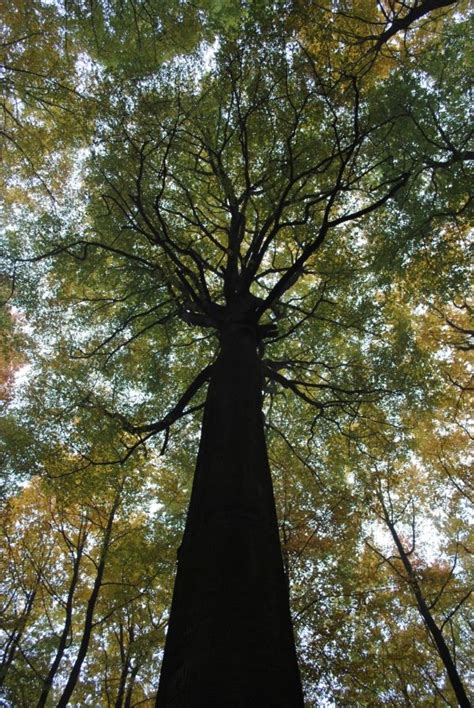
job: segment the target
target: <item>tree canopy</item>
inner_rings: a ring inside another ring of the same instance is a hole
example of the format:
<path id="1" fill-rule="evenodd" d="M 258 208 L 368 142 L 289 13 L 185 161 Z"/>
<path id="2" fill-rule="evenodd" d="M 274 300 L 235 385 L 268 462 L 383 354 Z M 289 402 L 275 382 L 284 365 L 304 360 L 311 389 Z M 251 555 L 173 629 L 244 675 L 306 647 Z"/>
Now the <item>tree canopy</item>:
<path id="1" fill-rule="evenodd" d="M 152 705 L 157 690 L 177 549 L 184 526 L 206 390 L 219 350 L 220 333 L 229 321 L 256 324 L 264 381 L 264 420 L 306 705 L 457 705 L 460 699 L 448 667 L 449 660 L 469 695 L 470 510 L 473 498 L 469 420 L 472 333 L 468 251 L 471 234 L 472 128 L 469 122 L 472 12 L 466 3 L 440 0 L 401 2 L 282 2 L 72 1 L 64 5 L 16 0 L 3 15 L 2 106 L 6 197 L 0 287 L 4 304 L 1 316 L 2 451 L 0 683 L 4 705 Z"/>

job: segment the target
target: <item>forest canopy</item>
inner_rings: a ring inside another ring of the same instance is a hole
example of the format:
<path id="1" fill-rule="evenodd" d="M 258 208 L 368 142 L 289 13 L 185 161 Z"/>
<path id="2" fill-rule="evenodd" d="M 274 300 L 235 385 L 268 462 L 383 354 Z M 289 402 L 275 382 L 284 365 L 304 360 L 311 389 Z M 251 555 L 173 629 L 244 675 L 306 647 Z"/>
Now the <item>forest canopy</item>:
<path id="1" fill-rule="evenodd" d="M 181 537 L 225 502 L 212 490 L 185 522 L 201 438 L 193 495 L 198 497 L 204 459 L 225 458 L 220 423 L 202 423 L 221 389 L 236 398 L 250 381 L 255 394 L 242 392 L 242 410 L 252 410 L 239 430 L 232 410 L 228 425 L 241 439 L 232 454 L 244 470 L 256 464 L 254 429 L 263 423 L 277 511 L 279 537 L 306 706 L 468 706 L 474 679 L 469 671 L 473 485 L 469 395 L 472 390 L 472 300 L 469 293 L 472 195 L 472 11 L 463 0 L 347 1 L 174 0 L 70 1 L 15 0 L 2 10 L 1 129 L 4 192 L 0 263 L 0 407 L 1 498 L 0 503 L 0 705 L 10 706 L 155 705 Z M 255 353 L 250 355 L 242 342 L 252 338 Z M 186 545 L 178 567 L 186 568 Z"/>

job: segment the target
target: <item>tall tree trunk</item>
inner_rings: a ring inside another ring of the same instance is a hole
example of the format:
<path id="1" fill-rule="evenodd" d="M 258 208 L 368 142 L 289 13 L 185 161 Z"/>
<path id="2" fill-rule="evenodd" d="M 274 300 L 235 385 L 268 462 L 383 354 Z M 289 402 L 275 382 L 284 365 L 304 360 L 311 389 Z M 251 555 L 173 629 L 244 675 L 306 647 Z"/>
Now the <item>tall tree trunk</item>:
<path id="1" fill-rule="evenodd" d="M 73 561 L 73 571 L 69 586 L 65 609 L 65 615 L 63 627 L 54 659 L 51 665 L 47 676 L 44 681 L 42 691 L 36 708 L 44 708 L 47 702 L 53 683 L 66 649 L 68 640 L 72 625 L 74 604 L 74 597 L 79 577 L 81 562 L 87 537 L 86 525 L 79 530 L 77 552 Z"/>
<path id="2" fill-rule="evenodd" d="M 129 677 L 131 662 L 131 648 L 134 640 L 133 631 L 133 626 L 128 628 L 128 642 L 125 646 L 125 636 L 123 624 L 120 622 L 119 627 L 118 640 L 122 667 L 116 701 L 115 704 L 115 708 L 121 708 L 125 697 L 125 691 L 128 675 Z"/>
<path id="3" fill-rule="evenodd" d="M 111 538 L 114 519 L 121 500 L 121 494 L 124 482 L 123 479 L 120 488 L 117 492 L 110 512 L 104 532 L 101 551 L 98 561 L 96 575 L 91 593 L 87 603 L 86 612 L 81 639 L 77 656 L 69 674 L 68 680 L 61 696 L 58 701 L 56 708 L 66 708 L 66 707 L 78 681 L 83 663 L 87 654 L 92 633 L 95 607 L 101 590 L 106 561 L 110 547 Z"/>
<path id="4" fill-rule="evenodd" d="M 20 642 L 26 628 L 28 618 L 32 610 L 37 591 L 40 576 L 38 575 L 36 579 L 36 585 L 29 595 L 27 595 L 26 605 L 17 627 L 13 631 L 10 635 L 5 645 L 4 652 L 0 666 L 0 687 L 2 686 L 6 678 L 9 669 L 15 657 Z"/>
<path id="5" fill-rule="evenodd" d="M 233 322 L 221 334 L 221 351 L 214 367 L 206 401 L 199 453 L 184 537 L 178 557 L 178 568 L 157 701 L 158 708 L 242 708 L 251 706 L 293 708 L 303 706 L 303 701 L 289 610 L 288 587 L 283 568 L 274 500 L 262 419 L 262 378 L 255 326 Z"/>
<path id="6" fill-rule="evenodd" d="M 408 554 L 405 549 L 381 494 L 379 496 L 385 520 L 397 548 L 406 573 L 408 582 L 415 597 L 419 611 L 431 636 L 439 656 L 444 665 L 448 677 L 457 699 L 460 708 L 471 708 L 471 704 L 462 680 L 459 674 L 454 660 L 440 628 L 437 624 L 426 601 L 421 587 L 418 581 Z"/>
<path id="7" fill-rule="evenodd" d="M 129 679 L 125 697 L 124 708 L 130 708 L 131 704 L 132 694 L 137 674 L 139 669 L 141 665 L 137 662 L 132 668 Z"/>

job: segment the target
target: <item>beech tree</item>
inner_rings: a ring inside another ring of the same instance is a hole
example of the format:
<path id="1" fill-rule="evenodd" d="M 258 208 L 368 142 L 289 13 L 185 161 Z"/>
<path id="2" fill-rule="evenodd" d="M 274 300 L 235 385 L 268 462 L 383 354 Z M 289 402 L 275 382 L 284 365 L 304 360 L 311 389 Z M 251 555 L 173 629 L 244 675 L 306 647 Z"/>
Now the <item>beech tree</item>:
<path id="1" fill-rule="evenodd" d="M 12 208 L 5 276 L 12 284 L 10 299 L 28 323 L 30 374 L 9 411 L 7 461 L 12 477 L 24 473 L 81 480 L 134 466 L 135 485 L 148 455 L 161 471 L 166 460 L 198 454 L 183 537 L 177 555 L 177 570 L 157 698 L 158 706 L 304 705 L 290 614 L 289 584 L 297 596 L 296 626 L 308 699 L 348 697 L 342 666 L 360 640 L 359 630 L 340 632 L 349 604 L 328 612 L 320 578 L 334 571 L 334 587 L 352 593 L 372 562 L 362 541 L 368 525 L 377 523 L 377 499 L 418 601 L 412 570 L 379 486 L 372 461 L 421 454 L 419 440 L 410 431 L 441 403 L 452 412 L 451 382 L 442 375 L 443 344 L 424 345 L 416 319 L 442 312 L 447 329 L 467 336 L 468 326 L 449 316 L 447 304 L 464 298 L 467 267 L 464 252 L 469 229 L 469 82 L 465 75 L 469 15 L 449 2 L 342 8 L 301 3 L 263 8 L 257 3 L 182 5 L 126 4 L 124 14 L 104 2 L 86 7 L 77 2 L 65 14 L 76 54 L 77 90 L 72 92 L 88 120 L 65 146 L 64 179 L 53 205 L 38 197 L 34 210 L 18 201 Z M 104 690 L 109 705 L 131 705 L 137 674 L 153 655 L 135 646 L 145 606 L 126 603 L 126 615 L 114 608 L 104 614 Z M 72 698 L 91 642 L 96 607 L 111 600 L 102 589 L 119 500 L 111 502 L 90 596 L 84 603 L 83 629 L 74 660 L 55 699 L 63 706 Z M 43 670 L 39 705 L 45 705 L 70 631 L 76 567 L 73 562 L 64 620 L 48 671 Z M 319 663 L 341 667 L 331 687 L 322 669 L 316 679 L 308 636 L 319 617 L 319 632 L 330 634 L 332 647 Z M 353 699 L 391 701 L 384 687 L 373 685 Z M 19 186 L 40 188 L 49 174 L 31 170 Z M 461 681 L 443 693 L 468 706 L 467 689 Z M 411 701 L 409 681 L 395 661 L 401 695 Z M 275 505 L 268 449 L 276 474 L 280 528 Z M 464 393 L 467 362 L 457 360 Z M 155 502 L 172 509 L 168 493 Z"/>

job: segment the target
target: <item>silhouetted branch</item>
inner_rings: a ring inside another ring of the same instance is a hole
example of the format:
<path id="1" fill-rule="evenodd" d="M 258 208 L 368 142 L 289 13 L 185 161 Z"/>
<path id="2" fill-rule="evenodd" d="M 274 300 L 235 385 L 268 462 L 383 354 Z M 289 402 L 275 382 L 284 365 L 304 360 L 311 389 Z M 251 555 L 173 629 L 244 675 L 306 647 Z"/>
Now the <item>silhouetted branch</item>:
<path id="1" fill-rule="evenodd" d="M 213 366 L 210 365 L 201 371 L 180 398 L 174 407 L 167 413 L 165 417 L 154 423 L 140 426 L 136 426 L 127 422 L 123 419 L 124 428 L 129 432 L 136 434 L 145 433 L 150 433 L 154 434 L 167 429 L 177 420 L 191 411 L 185 410 L 185 406 L 189 403 L 203 385 L 209 381 Z"/>

